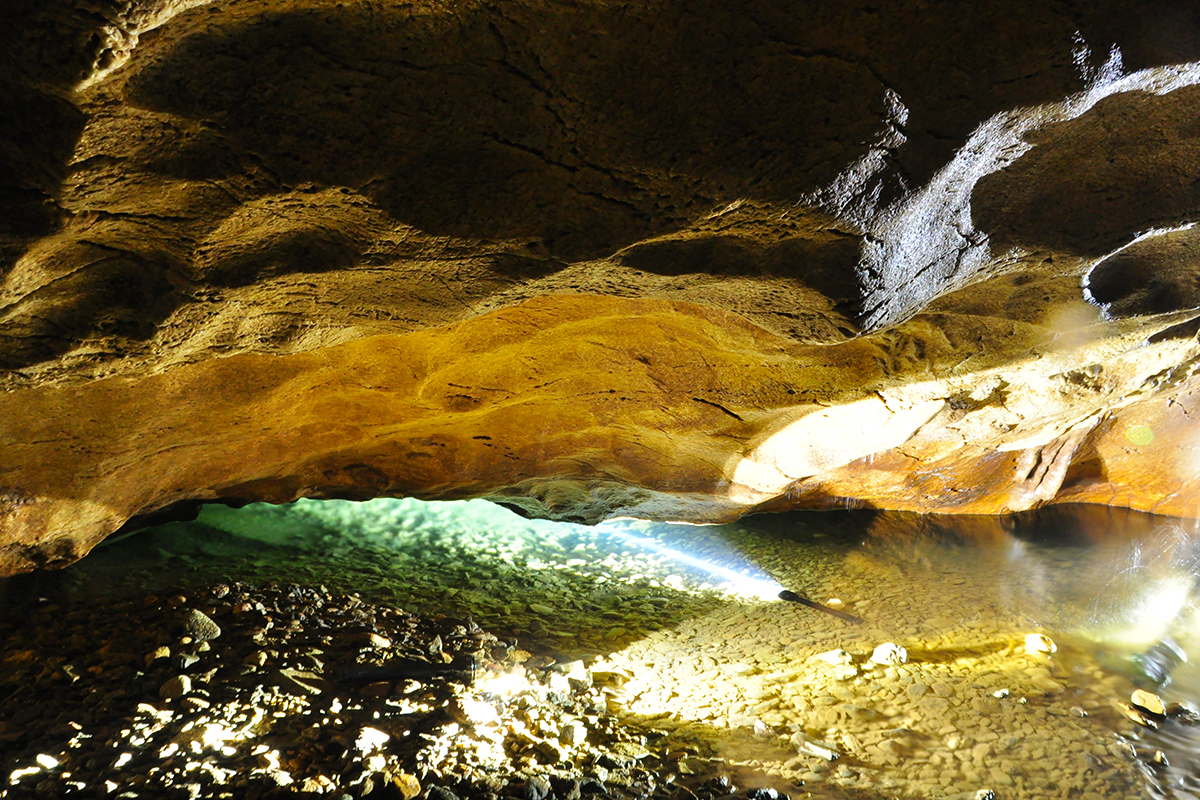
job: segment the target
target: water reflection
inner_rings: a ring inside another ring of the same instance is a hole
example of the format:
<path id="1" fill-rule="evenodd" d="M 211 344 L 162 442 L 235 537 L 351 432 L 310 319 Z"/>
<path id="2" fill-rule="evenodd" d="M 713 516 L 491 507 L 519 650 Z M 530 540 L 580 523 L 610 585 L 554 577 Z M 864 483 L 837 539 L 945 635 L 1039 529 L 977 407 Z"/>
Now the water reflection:
<path id="1" fill-rule="evenodd" d="M 861 547 L 884 562 L 936 569 L 952 563 L 981 573 L 995 587 L 995 595 L 1010 616 L 1054 633 L 1054 637 L 1071 640 L 1114 677 L 1125 676 L 1132 684 L 1158 693 L 1166 703 L 1195 703 L 1200 697 L 1200 532 L 1196 523 L 1100 506 L 1055 507 L 1004 518 L 936 517 L 883 513 L 872 518 Z M 1141 761 L 1152 796 L 1200 799 L 1200 779 L 1196 767 L 1200 744 L 1200 727 L 1161 721 L 1158 729 L 1124 726 L 1122 739 Z"/>
<path id="2" fill-rule="evenodd" d="M 206 508 L 195 522 L 161 526 L 113 543 L 61 574 L 62 591 L 136 589 L 161 581 L 232 579 L 326 584 L 381 598 L 412 610 L 467 615 L 541 653 L 607 659 L 633 676 L 621 697 L 628 711 L 721 729 L 759 731 L 837 747 L 845 758 L 823 765 L 806 749 L 773 769 L 833 792 L 840 786 L 940 798 L 971 787 L 1009 786 L 1008 796 L 1073 797 L 1086 790 L 1105 798 L 1154 795 L 1200 798 L 1194 755 L 1200 747 L 1200 729 L 1165 723 L 1157 731 L 1135 725 L 1116 708 L 1137 685 L 1156 690 L 1169 702 L 1200 699 L 1200 669 L 1195 659 L 1168 664 L 1155 647 L 1167 642 L 1200 657 L 1196 583 L 1200 570 L 1200 535 L 1192 523 L 1101 507 L 1059 507 L 1008 517 L 942 517 L 870 511 L 760 515 L 733 525 L 705 527 L 622 521 L 591 528 L 525 520 L 487 503 L 425 504 L 405 499 L 360 504 L 301 502 L 288 507 Z M 780 587 L 863 620 L 862 625 L 775 598 Z M 867 663 L 874 648 L 888 641 L 907 649 L 908 663 L 884 668 Z M 1043 633 L 1059 645 L 1054 655 L 1027 651 L 1025 636 Z M 1133 752 L 1148 772 L 1132 790 Z M 1160 749 L 1170 766 L 1149 766 Z M 833 651 L 846 654 L 837 664 L 821 658 Z"/>
<path id="3" fill-rule="evenodd" d="M 1009 615 L 1028 624 L 1134 652 L 1170 635 L 1192 643 L 1196 635 L 1189 615 L 1196 602 L 1200 572 L 1200 533 L 1193 522 L 1098 506 L 1054 507 L 1007 517 L 957 517 L 888 513 L 873 514 L 860 545 L 864 553 L 909 570 L 968 569 L 977 573 L 980 582 L 994 586 L 995 598 Z"/>

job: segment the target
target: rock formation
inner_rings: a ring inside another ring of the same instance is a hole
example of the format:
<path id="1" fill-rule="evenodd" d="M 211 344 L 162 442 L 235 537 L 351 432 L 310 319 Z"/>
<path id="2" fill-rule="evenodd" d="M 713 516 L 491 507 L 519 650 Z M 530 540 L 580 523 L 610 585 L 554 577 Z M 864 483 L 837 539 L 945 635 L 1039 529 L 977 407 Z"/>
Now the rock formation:
<path id="1" fill-rule="evenodd" d="M 410 495 L 428 498 L 489 497 L 532 514 L 591 522 L 615 514 L 715 522 L 757 510 L 852 505 L 993 515 L 1059 501 L 1105 503 L 1177 515 L 1198 515 L 1200 248 L 1200 13 L 1180 2 L 994 4 L 657 0 L 647 2 L 228 0 L 15 0 L 4 5 L 9 38 L 0 52 L 0 266 L 0 574 L 71 563 L 131 518 L 190 501 Z"/>

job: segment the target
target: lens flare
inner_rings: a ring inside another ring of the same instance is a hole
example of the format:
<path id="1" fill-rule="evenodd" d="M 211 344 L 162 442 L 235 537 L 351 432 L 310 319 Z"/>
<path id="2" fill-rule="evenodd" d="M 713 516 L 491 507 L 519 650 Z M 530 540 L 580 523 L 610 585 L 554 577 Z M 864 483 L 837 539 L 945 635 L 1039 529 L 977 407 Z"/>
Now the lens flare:
<path id="1" fill-rule="evenodd" d="M 1108 639 L 1137 647 L 1159 640 L 1169 632 L 1178 620 L 1191 596 L 1194 581 L 1188 575 L 1158 579 L 1129 613 L 1127 626 L 1122 630 L 1111 635 Z"/>

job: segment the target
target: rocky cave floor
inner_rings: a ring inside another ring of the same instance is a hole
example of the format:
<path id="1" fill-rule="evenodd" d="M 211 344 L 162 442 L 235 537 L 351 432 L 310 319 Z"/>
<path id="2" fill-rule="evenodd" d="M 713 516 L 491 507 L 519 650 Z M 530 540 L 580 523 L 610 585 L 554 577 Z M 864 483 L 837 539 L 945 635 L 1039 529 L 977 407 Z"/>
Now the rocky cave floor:
<path id="1" fill-rule="evenodd" d="M 679 568 L 671 542 L 633 524 L 611 533 L 483 516 L 465 523 L 403 501 L 379 522 L 352 521 L 335 505 L 241 517 L 225 509 L 112 544 L 62 574 L 9 580 L 0 625 L 0 796 L 285 797 L 519 798 L 523 800 L 777 798 L 1115 798 L 1196 796 L 1200 775 L 1171 750 L 1195 730 L 1187 704 L 1164 718 L 1128 706 L 1134 683 L 1072 632 L 1033 625 L 1051 604 L 1066 621 L 1074 597 L 1035 595 L 1080 563 L 1078 552 L 1038 552 L 1025 562 L 1004 548 L 961 539 L 951 548 L 924 532 L 875 547 L 821 524 L 799 532 L 731 530 L 737 556 L 715 552 L 723 537 L 693 532 L 691 551 L 711 562 L 756 564 L 776 579 L 865 618 L 862 626 L 791 604 L 747 597 L 743 588 Z M 874 663 L 871 654 L 886 641 L 905 648 L 904 662 Z M 1055 653 L 1026 647 L 1029 633 L 1054 636 Z M 287 545 L 272 537 L 292 525 Z"/>

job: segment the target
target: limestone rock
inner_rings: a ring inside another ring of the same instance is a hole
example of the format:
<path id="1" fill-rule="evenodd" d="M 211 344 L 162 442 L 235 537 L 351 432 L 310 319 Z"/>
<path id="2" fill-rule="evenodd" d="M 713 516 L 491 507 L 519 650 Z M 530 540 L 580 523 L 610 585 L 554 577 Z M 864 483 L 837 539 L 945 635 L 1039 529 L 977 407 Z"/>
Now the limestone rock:
<path id="1" fill-rule="evenodd" d="M 160 698 L 165 699 L 174 699 L 182 697 L 190 693 L 192 689 L 192 682 L 190 677 L 185 675 L 176 675 L 167 681 L 160 687 L 159 694 Z"/>
<path id="2" fill-rule="evenodd" d="M 0 191 L 0 575 L 71 563 L 136 516 L 180 514 L 197 502 L 393 495 L 494 498 L 529 515 L 591 522 L 620 515 L 716 522 L 758 511 L 864 502 L 882 508 L 993 515 L 1058 502 L 1094 502 L 1194 517 L 1200 348 L 1195 287 L 1200 39 L 1126 4 L 974 4 L 940 12 L 914 0 L 869 5 L 775 0 L 556 4 L 535 0 L 466 8 L 381 1 L 267 0 L 253 4 L 150 0 L 123 3 L 52 0 L 5 5 Z"/>
<path id="3" fill-rule="evenodd" d="M 901 665 L 907 662 L 907 652 L 905 648 L 894 643 L 888 642 L 884 642 L 876 647 L 869 658 L 870 662 L 881 665 Z"/>

